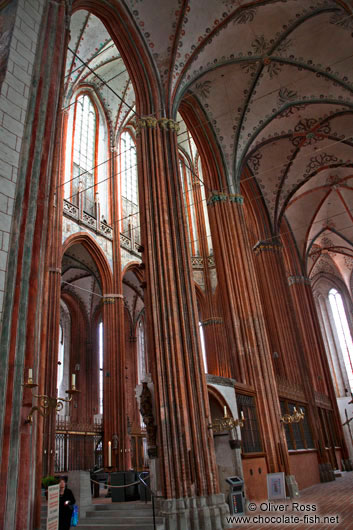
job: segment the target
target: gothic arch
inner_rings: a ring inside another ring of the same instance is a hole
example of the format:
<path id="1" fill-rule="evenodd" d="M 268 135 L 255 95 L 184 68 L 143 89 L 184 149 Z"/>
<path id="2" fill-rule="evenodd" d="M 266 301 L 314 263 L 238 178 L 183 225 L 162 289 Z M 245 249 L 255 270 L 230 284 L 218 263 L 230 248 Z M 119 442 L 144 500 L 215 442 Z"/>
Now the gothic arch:
<path id="1" fill-rule="evenodd" d="M 133 85 L 136 97 L 136 104 L 137 112 L 146 115 L 158 112 L 158 109 L 163 108 L 159 85 L 157 81 L 158 76 L 146 46 L 142 41 L 139 33 L 134 26 L 127 11 L 122 4 L 109 0 L 103 3 L 95 0 L 74 0 L 73 5 L 73 12 L 83 8 L 99 18 L 106 28 L 117 47 L 129 72 Z"/>
<path id="2" fill-rule="evenodd" d="M 223 158 L 222 151 L 211 127 L 208 119 L 195 96 L 187 94 L 180 104 L 179 111 L 189 130 L 194 140 L 203 165 L 203 174 L 206 188 L 218 190 L 228 190 L 228 186 L 226 177 L 225 162 Z"/>
<path id="3" fill-rule="evenodd" d="M 126 265 L 125 266 L 122 271 L 122 278 L 124 278 L 125 274 L 129 271 L 133 272 L 136 276 L 142 283 L 143 279 L 143 271 L 140 266 L 142 264 L 138 261 L 133 261 L 131 262 L 130 262 Z"/>
<path id="4" fill-rule="evenodd" d="M 102 291 L 104 294 L 113 292 L 113 281 L 111 267 L 105 255 L 95 240 L 90 234 L 84 232 L 80 232 L 68 237 L 63 244 L 62 253 L 62 257 L 69 248 L 76 244 L 80 244 L 90 253 L 98 268 L 102 283 Z"/>

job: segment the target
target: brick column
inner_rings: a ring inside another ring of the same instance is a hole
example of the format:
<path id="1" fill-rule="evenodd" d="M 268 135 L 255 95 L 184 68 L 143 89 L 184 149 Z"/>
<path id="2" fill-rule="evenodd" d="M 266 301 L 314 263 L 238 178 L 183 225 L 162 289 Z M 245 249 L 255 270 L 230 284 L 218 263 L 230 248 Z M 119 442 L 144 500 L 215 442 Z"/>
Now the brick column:
<path id="1" fill-rule="evenodd" d="M 307 364 L 310 368 L 311 378 L 310 382 L 312 390 L 314 403 L 315 403 L 317 394 L 320 393 L 327 395 L 331 402 L 334 414 L 335 427 L 339 438 L 342 450 L 343 458 L 348 458 L 348 452 L 340 419 L 334 387 L 322 336 L 320 326 L 312 291 L 310 279 L 304 276 L 295 275 L 288 278 L 288 282 L 290 287 L 290 292 L 293 297 L 294 306 L 299 327 L 299 331 L 303 346 L 304 344 L 303 353 Z M 320 453 L 320 461 L 326 462 L 330 459 L 326 453 L 324 439 L 318 414 L 317 405 L 314 409 L 316 413 L 314 419 L 318 430 L 319 438 L 318 448 Z"/>
<path id="2" fill-rule="evenodd" d="M 253 248 L 255 256 L 254 261 L 257 273 L 259 289 L 263 306 L 271 349 L 271 355 L 276 377 L 284 379 L 297 385 L 301 383 L 300 372 L 297 359 L 297 355 L 300 348 L 298 334 L 296 329 L 291 301 L 283 263 L 281 242 L 275 240 L 270 242 L 260 240 Z"/>
<path id="3" fill-rule="evenodd" d="M 177 124 L 172 120 L 147 117 L 138 121 L 138 158 L 140 162 L 139 181 L 141 222 L 146 284 L 145 302 L 147 321 L 147 343 L 154 387 L 155 421 L 157 428 L 156 448 L 159 473 L 159 490 L 165 501 L 161 503 L 161 512 L 167 516 L 167 528 L 190 529 L 222 529 L 222 514 L 227 512 L 223 494 L 219 494 L 212 432 L 208 427 L 211 420 L 205 379 L 197 330 L 198 322 L 182 197 L 180 178 L 178 173 Z"/>
<path id="4" fill-rule="evenodd" d="M 55 396 L 57 387 L 57 368 L 59 337 L 60 311 L 61 283 L 62 239 L 63 202 L 64 190 L 62 184 L 64 180 L 63 139 L 66 138 L 68 115 L 67 111 L 60 114 L 60 121 L 58 125 L 58 142 L 54 154 L 53 177 L 57 184 L 55 199 L 50 205 L 50 227 L 49 251 L 47 255 L 49 270 L 46 301 L 50 309 L 47 313 L 45 328 L 41 331 L 46 341 L 45 348 L 42 353 L 44 362 L 41 363 L 41 374 L 40 378 L 45 395 Z M 56 414 L 51 414 L 44 420 L 39 420 L 39 439 L 44 433 L 43 448 L 38 448 L 43 451 L 43 469 L 45 473 L 54 475 Z"/>
<path id="5" fill-rule="evenodd" d="M 121 222 L 119 215 L 119 193 L 116 187 L 116 176 L 118 172 L 116 165 L 117 160 L 116 156 L 112 156 L 110 165 L 111 179 L 111 198 L 112 226 L 114 226 L 113 253 L 113 292 L 104 295 L 103 302 L 104 363 L 104 402 L 103 415 L 104 437 L 104 465 L 108 466 L 108 442 L 112 441 L 112 464 L 113 470 L 127 470 L 131 468 L 131 455 L 130 440 L 127 430 L 127 398 L 125 372 L 125 367 L 124 304 L 121 264 L 120 234 Z M 112 153 L 114 153 L 113 136 L 110 140 Z M 112 440 L 118 440 L 117 444 Z"/>
<path id="6" fill-rule="evenodd" d="M 243 208 L 243 197 L 239 195 L 230 195 L 214 191 L 208 201 L 208 207 L 219 285 L 225 310 L 227 329 L 233 348 L 231 352 L 234 378 L 239 382 L 256 392 L 260 423 L 262 427 L 263 440 L 270 472 L 285 470 L 289 475 L 289 465 L 284 432 L 280 422 L 281 414 L 271 356 L 271 350 L 267 335 L 253 262 L 253 258 L 247 234 Z"/>
<path id="7" fill-rule="evenodd" d="M 127 430 L 127 414 L 125 370 L 125 359 L 124 328 L 123 320 L 124 316 L 124 302 L 122 294 L 106 294 L 103 298 L 103 322 L 104 344 L 104 392 L 103 397 L 104 457 L 104 467 L 108 466 L 108 442 L 112 441 L 112 470 L 124 471 L 130 469 L 131 465 L 130 442 Z M 118 442 L 117 446 L 113 447 L 113 440 L 117 438 Z"/>
<path id="8" fill-rule="evenodd" d="M 265 314 L 273 361 L 277 381 L 290 391 L 291 385 L 302 387 L 303 396 L 307 403 L 307 408 L 313 441 L 316 448 L 320 449 L 319 439 L 321 431 L 317 408 L 315 404 L 315 384 L 312 379 L 312 368 L 308 363 L 308 357 L 304 352 L 304 346 L 298 324 L 286 275 L 283 257 L 283 248 L 278 239 L 270 242 L 260 241 L 254 246 L 255 262 L 259 280 L 259 287 Z M 319 451 L 318 457 L 320 463 L 322 459 Z M 277 352 L 277 358 L 274 357 L 273 352 Z M 316 361 L 311 360 L 316 367 Z"/>
<path id="9" fill-rule="evenodd" d="M 231 368 L 228 357 L 229 355 L 229 348 L 227 342 L 227 336 L 223 316 L 212 316 L 216 313 L 215 304 L 210 304 L 214 298 L 210 300 L 207 300 L 203 308 L 203 320 L 201 321 L 204 337 L 205 346 L 207 358 L 207 373 L 227 378 L 231 378 Z"/>
<path id="10" fill-rule="evenodd" d="M 39 527 L 38 505 L 35 501 L 38 492 L 37 501 L 40 494 L 41 468 L 41 422 L 35 419 L 33 426 L 23 423 L 32 403 L 31 391 L 20 386 L 27 376 L 29 366 L 33 369 L 33 377 L 40 385 L 38 390 L 43 391 L 43 361 L 46 351 L 45 336 L 39 332 L 46 317 L 49 265 L 47 254 L 49 247 L 48 212 L 53 212 L 48 205 L 53 203 L 56 184 L 52 171 L 53 154 L 52 149 L 56 133 L 57 118 L 60 99 L 61 76 L 65 59 L 65 46 L 68 29 L 67 2 L 54 1 L 38 4 L 44 7 L 42 18 L 38 21 L 40 28 L 32 79 L 28 75 L 30 87 L 29 105 L 25 123 L 19 166 L 9 257 L 5 301 L 6 313 L 3 320 L 0 346 L 2 365 L 8 369 L 1 370 L 0 429 L 1 442 L 0 513 L 0 528 L 17 529 Z M 24 2 L 24 9 L 16 15 L 26 17 L 26 8 L 31 19 L 38 17 L 38 13 L 30 6 L 30 2 Z"/>
<path id="11" fill-rule="evenodd" d="M 215 296 L 213 292 L 212 278 L 211 277 L 212 273 L 209 261 L 209 251 L 207 238 L 206 227 L 200 181 L 196 176 L 192 176 L 192 184 L 194 201 L 194 205 L 196 216 L 200 255 L 203 260 L 204 292 L 204 302 L 200 308 L 202 317 L 202 324 L 207 361 L 208 373 L 224 377 L 231 377 L 231 368 L 228 359 L 228 352 L 229 350 L 226 338 L 226 334 L 222 314 L 218 309 Z"/>

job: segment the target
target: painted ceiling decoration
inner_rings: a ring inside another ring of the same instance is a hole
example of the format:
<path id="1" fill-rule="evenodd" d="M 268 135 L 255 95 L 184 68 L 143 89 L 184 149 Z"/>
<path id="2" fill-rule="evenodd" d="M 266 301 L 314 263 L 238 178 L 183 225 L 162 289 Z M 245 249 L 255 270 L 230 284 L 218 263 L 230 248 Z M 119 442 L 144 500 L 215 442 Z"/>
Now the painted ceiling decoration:
<path id="1" fill-rule="evenodd" d="M 314 275 L 322 262 L 345 278 L 346 284 L 350 285 L 353 235 L 353 35 L 352 0 L 219 0 L 205 3 L 201 0 L 154 0 L 152 10 L 150 2 L 142 0 L 124 0 L 132 22 L 138 29 L 158 72 L 167 115 L 181 122 L 177 113 L 181 101 L 191 97 L 196 98 L 208 119 L 220 148 L 228 178 L 229 191 L 238 192 L 244 168 L 248 168 L 267 216 L 273 238 L 279 234 L 284 225 L 288 226 L 294 237 L 297 250 L 308 274 Z M 118 94 L 133 108 L 135 102 L 134 91 L 127 72 L 119 53 L 102 23 L 86 11 L 78 10 L 72 16 L 70 48 Z M 66 86 L 66 96 L 69 101 L 80 86 L 91 87 L 97 94 L 114 130 L 119 130 L 131 117 L 131 112 L 114 93 L 72 54 L 68 51 Z M 192 145 L 183 145 L 186 152 L 192 157 Z"/>
<path id="2" fill-rule="evenodd" d="M 135 106 L 135 96 L 132 84 L 126 67 L 118 51 L 109 34 L 100 20 L 85 10 L 80 10 L 73 13 L 71 19 L 69 48 L 67 54 L 65 81 L 65 106 L 71 105 L 74 94 L 81 88 L 91 89 L 99 99 L 105 113 L 108 118 L 111 131 L 117 131 L 124 125 L 132 113 L 130 108 Z"/>

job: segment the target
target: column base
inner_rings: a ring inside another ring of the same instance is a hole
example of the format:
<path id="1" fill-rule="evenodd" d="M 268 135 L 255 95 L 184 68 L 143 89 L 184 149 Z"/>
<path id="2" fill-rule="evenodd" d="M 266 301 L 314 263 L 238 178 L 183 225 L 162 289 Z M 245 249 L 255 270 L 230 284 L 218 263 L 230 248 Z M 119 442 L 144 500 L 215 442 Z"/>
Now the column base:
<path id="1" fill-rule="evenodd" d="M 353 464 L 351 459 L 349 458 L 347 459 L 342 459 L 342 470 L 345 471 L 353 471 Z"/>
<path id="2" fill-rule="evenodd" d="M 333 471 L 331 463 L 320 463 L 319 466 L 320 480 L 321 482 L 325 482 L 334 481 L 335 479 L 334 471 Z"/>
<path id="3" fill-rule="evenodd" d="M 229 507 L 225 500 L 224 494 L 220 493 L 208 496 L 183 498 L 177 499 L 156 499 L 156 506 L 158 515 L 165 518 L 165 530 L 221 530 L 228 527 L 226 517 L 229 516 Z"/>
<path id="4" fill-rule="evenodd" d="M 285 477 L 288 495 L 290 499 L 298 498 L 299 496 L 299 490 L 297 482 L 294 475 L 286 475 Z"/>

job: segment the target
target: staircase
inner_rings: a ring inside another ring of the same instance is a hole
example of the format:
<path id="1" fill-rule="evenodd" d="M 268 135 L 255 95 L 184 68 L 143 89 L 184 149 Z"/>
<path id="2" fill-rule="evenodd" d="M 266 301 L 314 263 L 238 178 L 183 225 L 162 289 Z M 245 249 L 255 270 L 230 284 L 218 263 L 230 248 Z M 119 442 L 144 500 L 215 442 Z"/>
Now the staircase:
<path id="1" fill-rule="evenodd" d="M 101 504 L 93 504 L 86 513 L 85 518 L 80 518 L 77 528 L 81 530 L 104 530 L 108 529 L 125 530 L 154 530 L 152 504 L 140 502 L 122 502 L 124 503 Z M 156 530 L 164 530 L 164 526 L 163 517 L 156 517 Z"/>
<path id="2" fill-rule="evenodd" d="M 41 527 L 40 525 L 41 530 L 46 530 L 47 526 L 47 505 L 42 502 L 41 507 L 41 516 L 40 521 Z"/>

